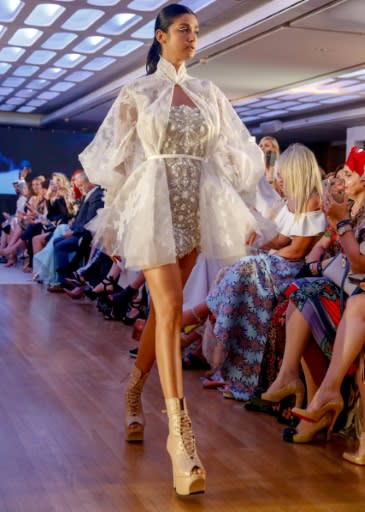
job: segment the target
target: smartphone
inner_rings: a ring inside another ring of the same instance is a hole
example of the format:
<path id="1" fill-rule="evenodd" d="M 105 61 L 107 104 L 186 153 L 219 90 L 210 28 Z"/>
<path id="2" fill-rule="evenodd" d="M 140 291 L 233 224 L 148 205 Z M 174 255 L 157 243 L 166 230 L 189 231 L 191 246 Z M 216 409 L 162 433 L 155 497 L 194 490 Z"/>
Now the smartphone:
<path id="1" fill-rule="evenodd" d="M 268 151 L 265 156 L 265 164 L 267 168 L 269 167 L 273 167 L 276 161 L 277 154 L 273 151 Z"/>

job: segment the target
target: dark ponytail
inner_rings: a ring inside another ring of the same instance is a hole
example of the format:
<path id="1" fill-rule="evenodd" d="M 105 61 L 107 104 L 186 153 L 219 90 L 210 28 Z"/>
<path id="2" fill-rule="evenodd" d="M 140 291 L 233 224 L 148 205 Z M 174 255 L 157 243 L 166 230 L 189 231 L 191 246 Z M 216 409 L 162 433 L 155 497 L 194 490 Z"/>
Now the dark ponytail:
<path id="1" fill-rule="evenodd" d="M 147 75 L 153 74 L 156 71 L 158 62 L 160 59 L 161 50 L 161 46 L 159 42 L 157 40 L 155 36 L 152 44 L 148 52 L 147 57 L 146 67 Z"/>
<path id="2" fill-rule="evenodd" d="M 170 4 L 163 8 L 160 12 L 156 18 L 154 32 L 156 35 L 156 31 L 160 30 L 166 33 L 176 17 L 186 14 L 191 14 L 195 16 L 195 13 L 189 8 L 183 5 L 179 4 Z M 146 62 L 146 67 L 147 75 L 153 74 L 156 71 L 158 62 L 159 62 L 161 54 L 161 46 L 155 36 L 153 42 L 148 52 Z"/>

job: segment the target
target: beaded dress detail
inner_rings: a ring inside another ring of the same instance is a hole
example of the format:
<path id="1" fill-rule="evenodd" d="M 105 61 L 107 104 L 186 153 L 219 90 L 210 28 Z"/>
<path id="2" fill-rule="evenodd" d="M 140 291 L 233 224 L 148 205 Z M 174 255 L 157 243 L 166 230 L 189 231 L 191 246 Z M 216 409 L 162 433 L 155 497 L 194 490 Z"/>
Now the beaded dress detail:
<path id="1" fill-rule="evenodd" d="M 177 256 L 180 258 L 189 253 L 195 248 L 200 248 L 200 228 L 199 201 L 201 166 L 201 161 L 187 158 L 179 157 L 165 160 L 173 229 Z M 171 107 L 170 114 L 161 153 L 191 155 L 203 158 L 205 154 L 208 136 L 208 127 L 198 108 L 185 105 Z"/>

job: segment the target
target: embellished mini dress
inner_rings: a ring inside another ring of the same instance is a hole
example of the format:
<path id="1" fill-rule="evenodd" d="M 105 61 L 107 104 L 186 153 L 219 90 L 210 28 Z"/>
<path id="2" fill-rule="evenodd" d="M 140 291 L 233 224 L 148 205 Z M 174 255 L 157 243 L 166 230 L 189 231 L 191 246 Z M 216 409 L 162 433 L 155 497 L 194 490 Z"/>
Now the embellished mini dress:
<path id="1" fill-rule="evenodd" d="M 206 259 L 216 259 L 223 263 L 233 262 L 247 253 L 246 240 L 253 231 L 260 231 L 260 222 L 253 213 L 257 190 L 264 179 L 264 162 L 262 152 L 222 93 L 211 81 L 189 77 L 184 64 L 178 70 L 161 56 L 155 73 L 137 79 L 123 87 L 92 141 L 78 157 L 90 180 L 105 188 L 105 206 L 86 227 L 93 233 L 93 243 L 109 255 L 120 255 L 127 269 L 145 269 L 172 263 L 197 248 Z M 174 89 L 178 85 L 189 99 L 189 105 L 173 106 Z"/>

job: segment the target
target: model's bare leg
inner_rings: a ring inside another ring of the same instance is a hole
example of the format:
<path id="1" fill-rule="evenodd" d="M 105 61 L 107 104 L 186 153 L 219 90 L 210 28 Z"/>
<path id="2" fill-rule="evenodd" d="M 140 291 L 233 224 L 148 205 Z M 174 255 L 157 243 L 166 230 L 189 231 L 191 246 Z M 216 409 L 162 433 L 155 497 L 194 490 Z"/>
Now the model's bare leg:
<path id="1" fill-rule="evenodd" d="M 145 422 L 141 400 L 141 395 L 144 384 L 155 361 L 156 357 L 155 343 L 156 325 L 156 316 L 154 304 L 154 299 L 151 292 L 149 314 L 140 339 L 138 353 L 135 365 L 127 385 L 125 397 L 126 421 L 126 441 L 143 441 L 144 433 L 144 426 Z M 196 261 L 196 253 L 195 251 L 178 262 L 178 265 L 173 265 L 179 283 L 185 284 Z M 146 279 L 142 273 L 137 276 L 136 280 L 133 284 L 141 286 Z M 181 355 L 180 357 L 180 374 L 181 372 Z M 171 281 L 171 288 L 174 286 Z M 168 314 L 168 310 L 166 310 L 166 315 Z M 180 326 L 179 328 L 179 337 L 180 335 Z"/>

